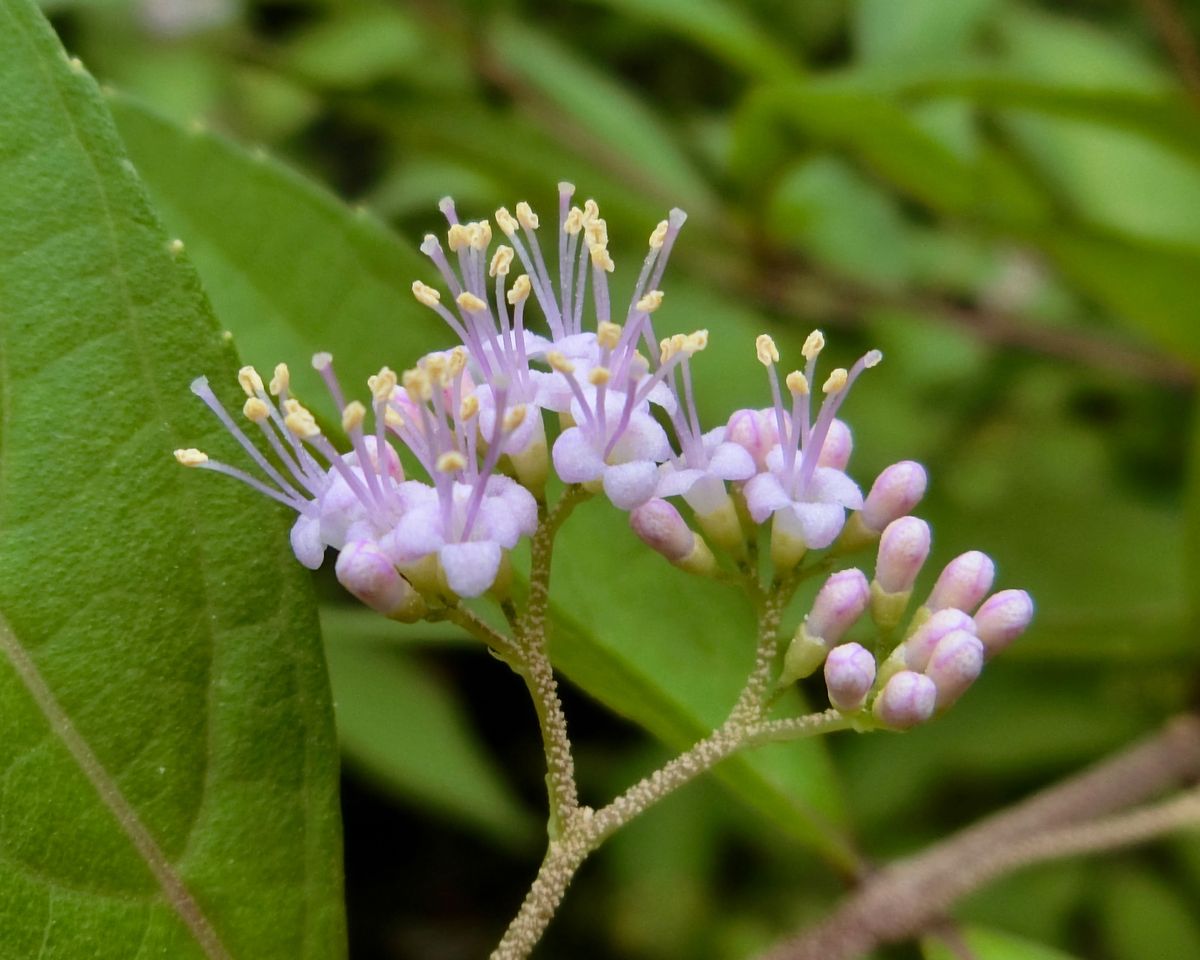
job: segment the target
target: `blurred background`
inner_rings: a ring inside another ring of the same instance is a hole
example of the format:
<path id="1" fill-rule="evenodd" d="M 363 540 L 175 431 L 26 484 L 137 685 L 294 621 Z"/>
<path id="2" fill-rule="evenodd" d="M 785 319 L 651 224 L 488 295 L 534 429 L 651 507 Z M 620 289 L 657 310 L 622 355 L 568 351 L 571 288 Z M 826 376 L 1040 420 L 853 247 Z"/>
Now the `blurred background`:
<path id="1" fill-rule="evenodd" d="M 1036 625 L 944 720 L 905 736 L 841 734 L 821 746 L 775 748 L 675 796 L 615 839 L 580 875 L 539 956 L 717 960 L 746 957 L 829 908 L 854 864 L 907 853 L 1157 728 L 1166 717 L 1200 703 L 1193 410 L 1200 330 L 1200 8 L 1190 0 L 644 0 L 337 2 L 330 0 L 45 0 L 65 43 L 110 87 L 121 131 L 169 226 L 187 243 L 220 315 L 250 360 L 303 367 L 311 349 L 329 347 L 355 378 L 386 362 L 399 369 L 445 336 L 403 293 L 412 278 L 433 279 L 413 250 L 448 192 L 470 219 L 525 198 L 549 212 L 558 179 L 572 179 L 608 216 L 620 290 L 627 289 L 652 226 L 675 204 L 691 215 L 670 267 L 660 329 L 711 328 L 714 343 L 696 364 L 709 423 L 768 397 L 752 336 L 769 329 L 789 358 L 810 328 L 821 325 L 839 362 L 878 345 L 887 361 L 863 379 L 844 411 L 857 436 L 851 471 L 864 487 L 887 462 L 912 456 L 928 465 L 937 562 L 976 546 L 996 557 L 1001 586 L 1025 586 L 1040 605 Z M 319 582 L 343 747 L 348 909 L 353 959 L 482 957 L 517 907 L 541 854 L 543 789 L 535 722 L 519 680 L 454 633 L 375 622 Z M 586 800 L 599 804 L 721 720 L 749 663 L 751 619 L 742 602 L 639 553 L 620 516 L 593 503 L 580 512 L 560 555 L 556 647 Z M 1109 857 L 1039 866 L 992 885 L 954 910 L 960 923 L 1104 960 L 1200 957 L 1200 837 L 1194 834 Z M 915 944 L 879 956 L 918 957 Z"/>

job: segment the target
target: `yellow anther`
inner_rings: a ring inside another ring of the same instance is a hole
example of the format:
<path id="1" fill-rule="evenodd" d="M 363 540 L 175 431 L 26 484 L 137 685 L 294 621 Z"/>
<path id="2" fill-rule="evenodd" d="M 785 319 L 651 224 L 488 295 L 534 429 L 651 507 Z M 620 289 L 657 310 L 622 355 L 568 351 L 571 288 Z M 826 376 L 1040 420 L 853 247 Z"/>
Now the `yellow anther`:
<path id="1" fill-rule="evenodd" d="M 801 351 L 806 360 L 812 360 L 821 352 L 825 345 L 825 338 L 820 330 L 814 330 L 807 337 Z"/>
<path id="2" fill-rule="evenodd" d="M 419 402 L 428 401 L 432 396 L 432 382 L 429 376 L 424 370 L 413 368 L 404 372 L 401 379 L 404 388 L 412 400 Z"/>
<path id="3" fill-rule="evenodd" d="M 485 251 L 490 244 L 492 237 L 492 229 L 490 223 L 485 220 L 467 224 L 469 243 L 472 248 L 479 251 Z"/>
<path id="4" fill-rule="evenodd" d="M 516 216 L 518 221 L 523 228 L 530 230 L 534 230 L 538 228 L 540 221 L 527 202 L 522 201 L 516 204 Z"/>
<path id="5" fill-rule="evenodd" d="M 512 287 L 506 294 L 506 299 L 510 305 L 514 305 L 526 299 L 529 295 L 531 291 L 531 282 L 528 275 L 522 274 L 517 278 Z"/>
<path id="6" fill-rule="evenodd" d="M 505 276 L 509 273 L 510 267 L 514 257 L 514 252 L 512 248 L 506 245 L 499 245 L 491 260 L 489 268 L 489 276 L 493 277 L 500 276 Z"/>
<path id="7" fill-rule="evenodd" d="M 469 245 L 470 239 L 470 235 L 465 225 L 461 224 L 452 224 L 448 230 L 448 247 L 452 252 L 456 252 Z"/>
<path id="8" fill-rule="evenodd" d="M 664 220 L 659 222 L 652 232 L 649 239 L 649 245 L 651 249 L 658 250 L 663 247 L 669 227 L 668 221 Z"/>
<path id="9" fill-rule="evenodd" d="M 607 222 L 602 218 L 596 218 L 587 223 L 585 230 L 585 236 L 588 243 L 589 247 L 598 245 L 603 246 L 607 246 L 609 239 L 607 231 Z"/>
<path id="10" fill-rule="evenodd" d="M 448 386 L 450 381 L 449 360 L 443 353 L 433 353 L 419 360 L 419 365 L 432 382 L 436 383 L 440 386 Z"/>
<path id="11" fill-rule="evenodd" d="M 447 451 L 439 456 L 435 465 L 437 470 L 442 473 L 452 473 L 463 470 L 466 465 L 466 459 L 459 451 Z"/>
<path id="12" fill-rule="evenodd" d="M 588 374 L 588 380 L 592 385 L 597 386 L 607 384 L 611 378 L 611 372 L 608 367 L 598 366 L 592 369 Z"/>
<path id="13" fill-rule="evenodd" d="M 635 308 L 639 311 L 646 313 L 651 313 L 657 310 L 662 304 L 664 297 L 663 291 L 654 290 L 648 292 L 637 301 Z"/>
<path id="14" fill-rule="evenodd" d="M 246 365 L 239 370 L 238 376 L 238 380 L 243 389 L 248 396 L 256 396 L 259 392 L 263 391 L 263 381 L 253 366 Z"/>
<path id="15" fill-rule="evenodd" d="M 497 225 L 503 233 L 509 236 L 516 232 L 518 225 L 516 221 L 506 207 L 501 207 L 495 211 L 495 218 Z"/>
<path id="16" fill-rule="evenodd" d="M 366 407 L 360 402 L 356 400 L 346 405 L 342 413 L 342 427 L 344 431 L 348 433 L 361 428 L 363 422 L 366 414 Z"/>
<path id="17" fill-rule="evenodd" d="M 761 334 L 756 339 L 756 352 L 759 362 L 765 366 L 769 366 L 779 361 L 779 353 L 773 338 L 767 334 Z"/>
<path id="18" fill-rule="evenodd" d="M 582 210 L 577 206 L 571 208 L 564 220 L 563 229 L 570 236 L 574 236 L 580 233 L 584 225 L 584 215 Z"/>
<path id="19" fill-rule="evenodd" d="M 599 212 L 598 205 L 592 198 L 585 201 L 583 209 L 583 224 L 586 229 L 586 226 L 599 217 Z"/>
<path id="20" fill-rule="evenodd" d="M 483 312 L 487 310 L 487 303 L 468 291 L 463 291 L 456 299 L 459 306 L 469 313 Z"/>
<path id="21" fill-rule="evenodd" d="M 332 354 L 327 352 L 319 352 L 313 355 L 311 362 L 314 370 L 319 372 L 324 370 L 331 366 L 333 359 Z"/>
<path id="22" fill-rule="evenodd" d="M 421 303 L 429 307 L 435 307 L 440 301 L 441 296 L 440 291 L 420 281 L 414 281 L 412 285 L 412 291 L 416 299 Z"/>
<path id="23" fill-rule="evenodd" d="M 527 407 L 523 404 L 519 404 L 510 409 L 506 414 L 503 420 L 503 430 L 510 433 L 518 428 L 525 420 L 527 413 Z"/>
<path id="24" fill-rule="evenodd" d="M 660 343 L 660 363 L 665 363 L 678 353 L 686 348 L 687 344 L 687 337 L 681 334 L 677 334 L 668 338 L 664 338 Z"/>
<path id="25" fill-rule="evenodd" d="M 837 394 L 845 388 L 848 378 L 848 371 L 844 368 L 836 368 L 830 374 L 824 384 L 822 389 L 825 394 Z"/>
<path id="26" fill-rule="evenodd" d="M 275 368 L 273 377 L 269 385 L 270 393 L 274 396 L 278 396 L 289 388 L 290 380 L 290 372 L 286 363 L 278 363 Z"/>
<path id="27" fill-rule="evenodd" d="M 709 334 L 708 329 L 701 329 L 694 332 L 686 337 L 686 341 L 685 348 L 690 355 L 705 350 L 708 344 Z"/>
<path id="28" fill-rule="evenodd" d="M 546 356 L 547 363 L 556 371 L 566 374 L 572 373 L 576 366 L 568 360 L 560 351 L 549 351 Z"/>
<path id="29" fill-rule="evenodd" d="M 598 324 L 597 333 L 597 342 L 600 347 L 610 349 L 614 349 L 618 344 L 622 333 L 622 329 L 620 325 L 610 322 L 605 321 Z"/>
<path id="30" fill-rule="evenodd" d="M 464 397 L 460 406 L 460 418 L 464 421 L 468 421 L 478 413 L 479 409 L 479 402 L 477 397 L 473 394 Z"/>
<path id="31" fill-rule="evenodd" d="M 379 373 L 368 378 L 368 386 L 376 402 L 385 402 L 390 400 L 397 384 L 397 375 L 389 368 L 385 366 L 380 369 Z"/>
<path id="32" fill-rule="evenodd" d="M 864 368 L 871 368 L 877 365 L 883 358 L 882 352 L 877 349 L 873 349 L 866 354 L 863 359 Z"/>
<path id="33" fill-rule="evenodd" d="M 387 427 L 397 431 L 404 427 L 405 421 L 403 417 L 392 407 L 386 407 L 384 414 L 384 420 Z"/>
<path id="34" fill-rule="evenodd" d="M 593 265 L 610 273 L 615 270 L 615 264 L 605 247 L 597 245 L 589 248 L 591 260 Z"/>
<path id="35" fill-rule="evenodd" d="M 263 401 L 257 397 L 248 397 L 243 406 L 243 413 L 246 418 L 253 422 L 259 423 L 267 420 L 270 414 L 268 405 Z"/>
<path id="36" fill-rule="evenodd" d="M 174 458 L 182 465 L 189 467 L 196 467 L 208 462 L 209 459 L 207 454 L 200 450 L 195 448 L 187 448 L 174 450 Z"/>
<path id="37" fill-rule="evenodd" d="M 312 414 L 295 400 L 289 400 L 287 406 L 289 412 L 285 418 L 285 425 L 295 435 L 302 438 L 311 438 L 319 436 L 321 432 Z"/>
<path id="38" fill-rule="evenodd" d="M 460 345 L 450 351 L 448 359 L 448 371 L 450 375 L 455 377 L 459 375 L 466 367 L 468 359 L 468 353 L 465 347 Z"/>
<path id="39" fill-rule="evenodd" d="M 786 379 L 786 385 L 790 393 L 794 396 L 803 396 L 809 394 L 810 388 L 807 378 L 803 373 L 797 370 L 789 373 Z"/>

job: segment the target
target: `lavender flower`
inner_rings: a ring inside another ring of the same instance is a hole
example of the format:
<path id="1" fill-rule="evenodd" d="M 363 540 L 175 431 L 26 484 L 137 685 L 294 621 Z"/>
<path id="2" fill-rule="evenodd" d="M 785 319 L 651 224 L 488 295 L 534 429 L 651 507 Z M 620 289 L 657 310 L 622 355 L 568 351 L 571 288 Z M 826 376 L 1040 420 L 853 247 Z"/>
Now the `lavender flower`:
<path id="1" fill-rule="evenodd" d="M 767 369 L 773 397 L 778 443 L 766 456 L 766 469 L 745 483 L 744 493 L 749 513 L 757 524 L 773 516 L 772 555 L 779 567 L 792 567 L 808 548 L 819 549 L 831 545 L 845 524 L 846 509 L 859 509 L 864 504 L 860 489 L 840 468 L 819 465 L 836 414 L 860 372 L 878 363 L 882 354 L 872 350 L 857 361 L 850 370 L 835 369 L 822 386 L 825 397 L 815 421 L 810 418 L 810 386 L 816 376 L 816 360 L 824 345 L 824 337 L 816 330 L 807 338 L 803 351 L 807 363 L 805 371 L 792 371 L 785 381 L 792 399 L 789 409 L 784 406 L 775 366 L 780 356 L 772 339 L 766 335 L 758 337 L 757 356 Z"/>

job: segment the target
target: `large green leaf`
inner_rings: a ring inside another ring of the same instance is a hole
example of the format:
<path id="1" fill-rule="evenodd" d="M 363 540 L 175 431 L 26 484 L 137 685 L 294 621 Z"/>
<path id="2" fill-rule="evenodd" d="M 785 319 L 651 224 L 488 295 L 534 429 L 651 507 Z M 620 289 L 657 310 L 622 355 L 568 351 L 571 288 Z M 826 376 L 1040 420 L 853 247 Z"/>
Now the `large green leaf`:
<path id="1" fill-rule="evenodd" d="M 216 298 L 221 317 L 239 342 L 267 345 L 277 336 L 276 352 L 306 353 L 329 346 L 355 370 L 369 370 L 383 359 L 408 358 L 447 340 L 430 311 L 410 315 L 411 253 L 382 231 L 364 229 L 356 216 L 329 197 L 264 158 L 255 158 L 226 143 L 182 131 L 121 102 L 117 114 L 139 164 L 163 208 L 191 244 L 203 277 L 215 286 L 233 279 L 255 296 Z M 572 521 L 574 550 L 587 563 L 569 568 L 557 588 L 555 660 L 567 676 L 598 699 L 678 748 L 706 734 L 731 704 L 749 664 L 752 623 L 749 611 L 718 597 L 712 619 L 703 616 L 711 589 L 690 581 L 681 586 L 685 616 L 676 616 L 649 584 L 675 581 L 675 572 L 631 539 L 622 516 L 592 503 Z M 853 857 L 843 833 L 836 787 L 824 752 L 816 743 L 769 749 L 724 764 L 721 775 L 749 802 L 770 813 L 780 826 L 844 864 Z M 699 315 L 732 353 L 714 386 L 725 403 L 757 395 L 763 389 L 751 346 L 757 323 L 746 311 L 720 310 L 710 291 L 673 283 L 670 296 L 676 324 L 693 323 Z M 592 571 L 633 571 L 644 589 L 620 597 L 613 615 L 593 615 L 590 605 L 614 594 L 587 574 Z M 336 250 L 337 274 L 289 269 L 286 254 L 299 235 L 316 261 Z M 254 229 L 254 247 L 269 252 L 264 263 L 281 271 L 231 264 L 225 251 L 236 249 L 238 231 Z M 335 318 L 325 314 L 325 286 L 361 292 L 342 301 Z M 588 584 L 588 602 L 561 602 L 579 591 L 579 576 Z M 380 333 L 364 340 L 345 336 L 347 331 L 374 328 Z M 226 215 L 201 215 L 213 206 L 226 209 Z M 406 317 L 402 327 L 392 319 L 399 312 Z"/>
<path id="2" fill-rule="evenodd" d="M 0 725 L 0 928 L 6 957 L 332 958 L 344 955 L 336 749 L 327 682 L 310 592 L 287 556 L 284 524 L 236 485 L 184 472 L 171 458 L 171 449 L 193 443 L 229 446 L 186 387 L 196 374 L 232 372 L 237 360 L 222 340 L 190 266 L 172 249 L 117 138 L 97 87 L 79 63 L 68 59 L 31 1 L 0 3 L 0 194 L 6 214 L 0 244 Z"/>

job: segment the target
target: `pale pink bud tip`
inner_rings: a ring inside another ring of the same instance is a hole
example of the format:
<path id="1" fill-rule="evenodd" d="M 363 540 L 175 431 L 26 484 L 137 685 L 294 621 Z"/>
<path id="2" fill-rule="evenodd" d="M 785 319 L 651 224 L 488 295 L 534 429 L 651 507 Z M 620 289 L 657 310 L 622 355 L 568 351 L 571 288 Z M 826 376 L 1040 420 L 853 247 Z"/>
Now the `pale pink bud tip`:
<path id="1" fill-rule="evenodd" d="M 876 662 L 871 653 L 858 643 L 848 643 L 836 647 L 827 655 L 824 671 L 830 704 L 840 711 L 849 713 L 858 711 L 863 706 L 876 678 Z"/>
<path id="2" fill-rule="evenodd" d="M 810 636 L 822 638 L 827 644 L 834 644 L 842 635 L 864 612 L 870 600 L 870 589 L 867 579 L 861 571 L 852 568 L 832 574 L 821 588 L 804 623 L 805 628 Z"/>
<path id="3" fill-rule="evenodd" d="M 991 589 L 995 573 L 994 562 L 985 554 L 978 551 L 971 551 L 961 555 L 950 562 L 939 576 L 926 605 L 934 611 L 950 608 L 955 608 L 969 613 L 975 609 Z"/>
<path id="4" fill-rule="evenodd" d="M 922 671 L 926 668 L 935 649 L 943 637 L 955 631 L 973 632 L 975 623 L 969 615 L 958 609 L 950 608 L 935 613 L 905 640 L 903 646 L 904 663 L 909 669 Z"/>
<path id="5" fill-rule="evenodd" d="M 893 521 L 885 528 L 881 537 L 876 568 L 876 579 L 881 589 L 888 593 L 901 593 L 911 590 L 914 582 L 929 554 L 932 534 L 927 523 L 917 517 L 905 516 Z"/>
<path id="6" fill-rule="evenodd" d="M 927 484 L 927 475 L 922 465 L 913 461 L 901 461 L 884 469 L 877 478 L 865 500 L 861 513 L 861 520 L 865 527 L 874 532 L 880 532 L 893 521 L 908 514 L 924 496 Z"/>
<path id="7" fill-rule="evenodd" d="M 727 423 L 725 439 L 743 447 L 751 456 L 760 470 L 765 468 L 767 454 L 779 442 L 778 429 L 773 410 L 739 409 L 732 414 Z"/>
<path id="8" fill-rule="evenodd" d="M 901 671 L 893 676 L 886 684 L 874 703 L 873 711 L 877 719 L 886 726 L 898 730 L 908 729 L 926 721 L 932 716 L 937 700 L 937 689 L 933 681 L 925 675 L 910 671 Z"/>
<path id="9" fill-rule="evenodd" d="M 818 461 L 818 466 L 844 470 L 849 462 L 853 447 L 853 440 L 850 428 L 842 420 L 834 419 L 830 424 L 829 432 L 822 446 Z"/>
<path id="10" fill-rule="evenodd" d="M 338 581 L 354 596 L 379 613 L 390 614 L 399 610 L 411 601 L 412 587 L 398 572 L 393 563 L 380 547 L 369 541 L 351 541 L 344 546 L 337 558 L 335 570 Z"/>
<path id="11" fill-rule="evenodd" d="M 986 655 L 990 657 L 1004 649 L 1026 630 L 1033 617 L 1034 605 L 1030 595 L 1024 590 L 1011 589 L 996 593 L 985 601 L 976 614 L 975 618 L 977 634 L 986 649 Z"/>
<path id="12" fill-rule="evenodd" d="M 648 501 L 633 509 L 630 514 L 630 524 L 636 535 L 649 546 L 673 562 L 680 562 L 692 552 L 696 537 L 675 507 L 665 500 L 656 498 Z"/>
<path id="13" fill-rule="evenodd" d="M 984 647 L 978 638 L 965 630 L 956 630 L 943 637 L 934 650 L 924 674 L 931 679 L 937 689 L 937 708 L 944 708 L 956 701 L 976 679 L 982 670 L 984 661 Z"/>

